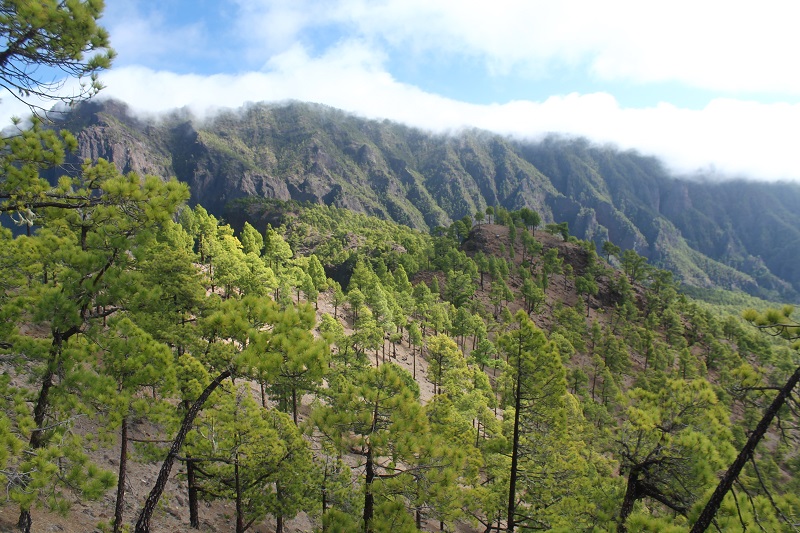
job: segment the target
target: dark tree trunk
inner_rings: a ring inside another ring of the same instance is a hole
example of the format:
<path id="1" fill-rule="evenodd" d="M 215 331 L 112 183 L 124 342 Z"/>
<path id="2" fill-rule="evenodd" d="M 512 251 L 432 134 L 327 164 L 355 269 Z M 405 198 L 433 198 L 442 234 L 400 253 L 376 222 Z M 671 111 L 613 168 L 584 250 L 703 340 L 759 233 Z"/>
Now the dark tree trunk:
<path id="1" fill-rule="evenodd" d="M 298 420 L 297 399 L 297 392 L 295 387 L 292 387 L 292 406 L 293 420 L 296 426 L 298 424 Z"/>
<path id="2" fill-rule="evenodd" d="M 234 461 L 235 490 L 236 523 L 236 533 L 244 533 L 245 529 L 243 512 L 241 482 L 239 470 L 238 453 Z"/>
<path id="3" fill-rule="evenodd" d="M 34 411 L 34 421 L 36 428 L 32 433 L 29 442 L 31 448 L 36 449 L 40 448 L 44 440 L 44 434 L 43 430 L 46 413 L 49 405 L 49 393 L 54 383 L 54 379 L 55 375 L 52 369 L 49 367 L 42 379 L 41 388 Z M 50 366 L 54 365 L 53 361 Z"/>
<path id="4" fill-rule="evenodd" d="M 626 523 L 627 519 L 632 511 L 636 500 L 640 498 L 638 480 L 638 473 L 632 472 L 629 473 L 627 482 L 627 486 L 623 501 L 620 510 L 620 515 L 617 530 L 618 533 L 625 533 L 627 530 Z"/>
<path id="5" fill-rule="evenodd" d="M 323 476 L 323 481 L 321 489 L 321 499 L 322 515 L 324 515 L 327 509 L 327 482 L 328 474 L 326 466 L 325 472 Z"/>
<path id="6" fill-rule="evenodd" d="M 126 415 L 122 420 L 121 428 L 120 449 L 118 477 L 118 483 L 115 510 L 114 525 L 113 529 L 114 533 L 118 533 L 122 530 L 125 492 L 127 457 L 128 431 L 128 420 Z"/>
<path id="7" fill-rule="evenodd" d="M 199 516 L 198 495 L 196 472 L 195 466 L 193 461 L 187 461 L 187 470 L 188 499 L 190 519 L 190 527 L 196 529 L 200 528 Z"/>
<path id="8" fill-rule="evenodd" d="M 73 327 L 67 332 L 63 334 L 58 330 L 54 331 L 48 361 L 48 366 L 41 382 L 41 386 L 34 411 L 34 420 L 35 428 L 32 432 L 28 445 L 34 450 L 41 448 L 45 440 L 45 435 L 43 429 L 46 416 L 49 405 L 49 394 L 54 384 L 55 373 L 63 345 L 70 337 L 78 332 L 78 327 Z M 29 509 L 21 509 L 17 527 L 25 533 L 31 533 L 32 518 Z"/>
<path id="9" fill-rule="evenodd" d="M 281 510 L 283 501 L 283 494 L 281 486 L 279 479 L 275 484 L 276 494 L 276 498 L 278 505 L 278 510 L 276 513 L 276 533 L 284 533 L 284 517 Z"/>
<path id="10" fill-rule="evenodd" d="M 135 527 L 135 533 L 149 533 L 151 518 L 166 485 L 171 469 L 195 418 L 208 398 L 221 383 L 231 375 L 231 370 L 225 370 L 210 383 L 186 413 L 181 426 L 162 465 L 157 479 L 141 511 Z"/>
<path id="11" fill-rule="evenodd" d="M 43 432 L 40 428 L 44 427 L 44 421 L 49 401 L 49 392 L 53 385 L 54 379 L 54 374 L 49 367 L 43 378 L 40 391 L 34 411 L 34 421 L 37 429 L 32 432 L 29 442 L 30 447 L 35 450 L 41 447 L 44 440 Z M 19 529 L 25 533 L 31 533 L 32 518 L 28 509 L 21 509 L 17 525 Z"/>
<path id="12" fill-rule="evenodd" d="M 190 527 L 196 529 L 200 529 L 199 516 L 198 494 L 196 470 L 194 461 L 188 460 L 190 461 L 186 461 L 187 475 L 187 484 L 188 500 L 190 520 Z M 189 400 L 183 400 L 183 407 L 185 411 L 189 410 L 191 406 Z"/>
<path id="13" fill-rule="evenodd" d="M 762 418 L 735 460 L 723 476 L 714 492 L 692 528 L 690 533 L 702 533 L 708 528 L 715 516 L 726 494 L 731 488 L 747 461 L 752 458 L 756 447 L 763 437 L 777 414 L 800 380 L 800 367 L 798 367 L 780 391 L 766 411 Z"/>
<path id="14" fill-rule="evenodd" d="M 515 512 L 516 496 L 515 492 L 516 488 L 518 461 L 519 435 L 521 400 L 521 363 L 522 355 L 520 346 L 517 369 L 515 399 L 515 410 L 513 432 L 512 455 L 509 488 L 507 525 L 508 533 L 513 533 L 515 525 L 514 518 Z"/>
<path id="15" fill-rule="evenodd" d="M 372 522 L 374 511 L 374 497 L 372 491 L 372 486 L 375 476 L 374 466 L 372 452 L 371 448 L 369 448 L 366 455 L 365 474 L 365 495 L 363 515 L 364 529 L 365 533 L 373 533 Z"/>

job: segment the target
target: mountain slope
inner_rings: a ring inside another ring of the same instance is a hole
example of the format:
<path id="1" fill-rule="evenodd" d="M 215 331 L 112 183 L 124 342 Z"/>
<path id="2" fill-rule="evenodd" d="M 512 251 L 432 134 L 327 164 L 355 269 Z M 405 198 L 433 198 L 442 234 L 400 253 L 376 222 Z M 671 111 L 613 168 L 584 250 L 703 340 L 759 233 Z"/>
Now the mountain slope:
<path id="1" fill-rule="evenodd" d="M 81 149 L 73 162 L 101 157 L 114 161 L 121 169 L 176 176 L 191 186 L 193 203 L 200 203 L 217 216 L 224 214 L 226 205 L 239 198 L 254 196 L 329 204 L 393 220 L 424 230 L 448 225 L 454 220 L 497 205 L 513 210 L 528 206 L 540 213 L 545 223 L 567 221 L 573 235 L 600 243 L 607 240 L 648 257 L 655 264 L 673 270 L 681 281 L 696 286 L 740 289 L 763 297 L 797 300 L 800 289 L 800 269 L 794 259 L 800 251 L 800 187 L 793 184 L 768 184 L 739 181 L 718 182 L 678 179 L 670 175 L 656 159 L 574 140 L 549 139 L 538 143 L 522 142 L 475 130 L 449 135 L 436 135 L 386 121 L 365 120 L 328 107 L 301 103 L 275 105 L 255 104 L 202 121 L 180 111 L 158 120 L 134 118 L 119 102 L 91 102 L 74 110 L 63 125 L 77 133 Z"/>

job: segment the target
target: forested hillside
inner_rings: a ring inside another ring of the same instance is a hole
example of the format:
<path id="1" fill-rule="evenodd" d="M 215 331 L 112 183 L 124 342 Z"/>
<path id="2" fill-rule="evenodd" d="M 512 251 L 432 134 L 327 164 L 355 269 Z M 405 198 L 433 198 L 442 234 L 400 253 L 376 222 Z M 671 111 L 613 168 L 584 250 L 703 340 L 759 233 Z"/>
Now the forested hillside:
<path id="1" fill-rule="evenodd" d="M 191 204 L 199 203 L 216 216 L 228 219 L 227 204 L 242 197 L 262 197 L 332 205 L 384 218 L 426 231 L 495 206 L 515 211 L 526 206 L 538 212 L 545 223 L 566 222 L 574 235 L 600 245 L 607 240 L 643 255 L 652 263 L 672 271 L 679 282 L 695 287 L 740 290 L 767 298 L 797 301 L 800 275 L 794 261 L 800 245 L 800 218 L 795 207 L 800 201 L 800 187 L 793 184 L 772 184 L 738 181 L 710 182 L 701 176 L 678 180 L 653 158 L 569 139 L 523 142 L 475 130 L 438 136 L 394 123 L 364 120 L 324 106 L 300 103 L 277 105 L 255 104 L 200 120 L 181 110 L 161 119 L 135 119 L 123 104 L 111 101 L 86 103 L 74 111 L 58 127 L 68 127 L 77 137 L 80 146 L 71 164 L 102 157 L 115 163 L 122 170 L 176 177 L 191 186 Z"/>
<path id="2" fill-rule="evenodd" d="M 475 131 L 439 137 L 387 122 L 366 121 L 314 105 L 251 106 L 200 122 L 182 111 L 160 119 L 135 119 L 117 102 L 80 105 L 57 126 L 48 121 L 40 102 L 80 103 L 103 88 L 96 75 L 114 59 L 107 32 L 97 25 L 103 2 L 3 2 L 1 22 L 0 80 L 34 115 L 29 124 L 17 120 L 0 138 L 0 480 L 0 531 L 136 531 L 334 532 L 651 531 L 796 531 L 800 518 L 797 437 L 800 328 L 789 306 L 773 310 L 761 300 L 718 287 L 744 287 L 754 293 L 793 296 L 798 286 L 790 255 L 797 243 L 796 187 L 683 182 L 668 176 L 655 160 L 574 142 L 523 143 Z M 686 295 L 689 282 L 706 303 Z M 70 77 L 82 82 L 68 94 Z"/>
<path id="3" fill-rule="evenodd" d="M 643 256 L 607 245 L 601 257 L 592 243 L 571 236 L 565 223 L 538 227 L 535 211 L 492 209 L 476 219 L 466 216 L 431 236 L 391 222 L 332 207 L 254 199 L 240 206 L 246 220 L 272 220 L 258 229 L 245 220 L 236 232 L 200 207 L 181 207 L 189 192 L 176 182 L 121 174 L 102 160 L 50 193 L 61 205 L 25 199 L 38 224 L 31 236 L 2 235 L 2 424 L 4 429 L 1 477 L 9 490 L 0 525 L 11 529 L 19 509 L 29 522 L 59 523 L 39 508 L 60 509 L 68 518 L 56 526 L 69 532 L 95 526 L 105 530 L 170 531 L 194 526 L 206 531 L 511 531 L 515 530 L 682 531 L 690 526 L 772 397 L 772 389 L 794 371 L 796 353 L 737 318 L 680 295 L 670 273 L 651 267 Z M 799 511 L 796 449 L 787 438 L 794 412 L 786 411 L 761 444 L 716 514 L 716 525 L 725 532 L 756 528 L 791 531 Z"/>

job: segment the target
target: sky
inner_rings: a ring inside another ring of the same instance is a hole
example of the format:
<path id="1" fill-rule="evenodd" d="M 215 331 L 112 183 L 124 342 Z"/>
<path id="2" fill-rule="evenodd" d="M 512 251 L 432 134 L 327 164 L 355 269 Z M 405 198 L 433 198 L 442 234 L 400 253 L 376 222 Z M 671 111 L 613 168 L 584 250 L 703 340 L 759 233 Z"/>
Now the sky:
<path id="1" fill-rule="evenodd" d="M 436 132 L 456 132 L 463 127 L 475 127 L 521 138 L 539 139 L 552 133 L 585 137 L 593 141 L 660 157 L 674 172 L 757 179 L 800 181 L 800 30 L 800 3 L 789 1 L 704 0 L 657 2 L 630 0 L 155 0 L 107 0 L 101 24 L 107 28 L 117 55 L 113 68 L 100 76 L 106 86 L 100 97 L 121 99 L 138 111 L 152 114 L 184 106 L 201 116 L 250 102 L 297 100 L 323 103 L 368 118 L 389 119 Z"/>

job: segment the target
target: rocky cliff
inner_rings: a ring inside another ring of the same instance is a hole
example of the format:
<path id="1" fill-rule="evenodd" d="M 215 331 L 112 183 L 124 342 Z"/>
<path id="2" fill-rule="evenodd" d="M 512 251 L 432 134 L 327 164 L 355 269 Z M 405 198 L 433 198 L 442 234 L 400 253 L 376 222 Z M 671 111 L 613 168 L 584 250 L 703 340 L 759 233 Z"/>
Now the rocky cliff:
<path id="1" fill-rule="evenodd" d="M 545 222 L 568 222 L 573 235 L 600 243 L 608 239 L 624 249 L 633 249 L 659 265 L 673 270 L 681 281 L 699 286 L 739 289 L 771 298 L 796 300 L 800 287 L 800 270 L 795 259 L 800 251 L 800 187 L 794 184 L 768 184 L 740 181 L 712 182 L 700 178 L 680 179 L 670 175 L 656 159 L 576 140 L 550 139 L 536 143 L 521 142 L 480 131 L 466 131 L 452 135 L 436 135 L 386 121 L 365 120 L 321 105 L 290 103 L 279 105 L 255 104 L 201 121 L 180 110 L 159 119 L 134 118 L 122 103 L 105 101 L 84 104 L 71 113 L 63 125 L 77 134 L 80 147 L 72 163 L 101 157 L 111 160 L 122 170 L 176 177 L 190 185 L 193 203 L 200 203 L 219 217 L 233 199 L 255 196 L 329 204 L 386 218 L 423 230 L 450 224 L 454 220 L 498 204 L 511 210 L 527 206 L 539 212 Z"/>

